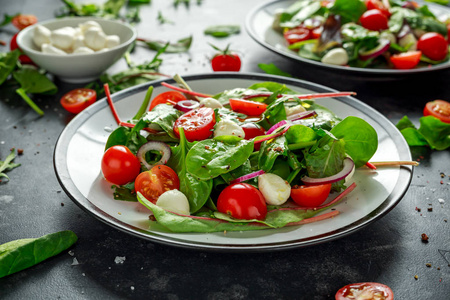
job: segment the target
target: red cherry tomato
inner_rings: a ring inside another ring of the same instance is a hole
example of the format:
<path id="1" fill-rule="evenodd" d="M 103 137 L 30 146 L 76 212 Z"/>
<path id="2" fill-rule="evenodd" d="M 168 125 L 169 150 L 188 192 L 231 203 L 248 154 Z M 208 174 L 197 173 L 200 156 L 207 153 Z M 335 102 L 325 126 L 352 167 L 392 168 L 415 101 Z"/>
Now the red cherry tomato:
<path id="1" fill-rule="evenodd" d="M 374 300 L 394 300 L 394 295 L 392 291 L 389 287 L 385 285 L 380 283 L 370 282 L 365 282 L 363 283 L 356 283 L 347 285 L 343 287 L 336 293 L 335 298 L 337 300 L 347 300 L 351 299 L 355 300 L 359 299 Z"/>
<path id="2" fill-rule="evenodd" d="M 383 29 L 388 29 L 388 18 L 381 12 L 377 9 L 372 9 L 365 12 L 364 12 L 360 19 L 360 22 L 363 27 L 369 30 L 376 31 L 385 30 Z"/>
<path id="3" fill-rule="evenodd" d="M 75 89 L 69 92 L 62 96 L 60 102 L 64 109 L 71 113 L 77 114 L 95 102 L 97 97 L 95 90 L 84 88 L 78 88 L 80 89 Z"/>
<path id="4" fill-rule="evenodd" d="M 264 103 L 254 101 L 239 99 L 231 99 L 229 100 L 231 108 L 233 111 L 245 114 L 248 116 L 258 116 L 265 112 L 266 109 L 268 105 Z"/>
<path id="5" fill-rule="evenodd" d="M 421 50 L 424 55 L 433 60 L 439 61 L 445 59 L 448 53 L 448 44 L 444 37 L 440 34 L 435 32 L 429 32 L 422 35 L 419 39 L 417 43 L 417 50 Z"/>
<path id="6" fill-rule="evenodd" d="M 119 185 L 123 185 L 130 182 L 134 181 L 137 176 L 139 175 L 141 166 L 139 161 L 137 157 L 125 146 L 121 145 L 116 145 L 107 149 L 103 155 L 101 165 L 101 169 L 104 176 L 106 180 L 114 184 Z"/>
<path id="7" fill-rule="evenodd" d="M 435 117 L 446 123 L 450 123 L 450 103 L 446 101 L 442 100 L 433 100 L 435 101 L 428 102 L 425 107 L 423 112 L 424 116 L 428 116 L 430 115 Z"/>
<path id="8" fill-rule="evenodd" d="M 310 186 L 301 185 L 303 186 L 293 186 L 291 190 L 291 198 L 299 205 L 305 207 L 317 207 L 324 203 L 330 193 L 331 187 L 331 183 L 327 184 Z"/>
<path id="9" fill-rule="evenodd" d="M 388 19 L 391 15 L 391 14 L 388 9 L 384 6 L 383 2 L 379 0 L 366 0 L 365 3 L 368 11 L 369 10 L 376 9 L 383 13 Z"/>
<path id="10" fill-rule="evenodd" d="M 18 33 L 16 33 L 12 38 L 10 42 L 10 50 L 12 51 L 16 49 L 22 50 L 18 47 L 17 41 L 17 37 Z M 23 54 L 19 56 L 19 61 L 23 64 L 33 64 L 33 61 L 27 56 Z"/>
<path id="11" fill-rule="evenodd" d="M 421 51 L 410 51 L 412 52 L 408 52 L 397 54 L 395 54 L 390 57 L 390 60 L 396 69 L 411 69 L 415 67 L 416 67 L 420 60 L 422 53 Z"/>
<path id="12" fill-rule="evenodd" d="M 225 188 L 220 194 L 217 201 L 217 207 L 218 211 L 229 215 L 237 219 L 241 219 L 252 220 L 250 219 L 264 220 L 267 214 L 267 208 L 264 197 L 258 189 L 246 183 L 236 183 Z"/>
<path id="13" fill-rule="evenodd" d="M 140 173 L 137 177 L 135 181 L 135 188 L 136 192 L 140 192 L 145 198 L 155 204 L 160 195 L 167 191 L 180 188 L 180 183 L 179 178 L 175 171 L 169 167 L 165 165 L 156 165 L 151 170 Z"/>
<path id="14" fill-rule="evenodd" d="M 178 118 L 175 122 L 173 130 L 176 136 L 179 137 L 179 127 L 183 127 L 186 138 L 190 142 L 194 141 L 198 141 L 206 139 L 211 135 L 215 124 L 215 114 L 213 109 L 206 107 L 201 107 L 197 109 L 192 110 L 184 114 Z"/>
<path id="15" fill-rule="evenodd" d="M 319 39 L 323 31 L 323 26 L 319 26 L 321 27 L 314 28 L 311 32 L 311 39 Z"/>
<path id="16" fill-rule="evenodd" d="M 447 41 L 450 45 L 450 23 L 448 23 L 447 26 Z"/>
<path id="17" fill-rule="evenodd" d="M 186 98 L 182 93 L 174 91 L 168 91 L 160 94 L 155 97 L 151 102 L 149 110 L 151 111 L 156 105 L 169 103 L 173 104 L 183 100 L 186 100 Z"/>
<path id="18" fill-rule="evenodd" d="M 221 54 L 215 55 L 211 61 L 212 68 L 214 72 L 221 71 L 239 71 L 241 67 L 241 60 L 239 56 L 237 54 L 233 53 L 227 53 L 225 54 Z"/>
<path id="19" fill-rule="evenodd" d="M 290 29 L 285 32 L 284 33 L 284 37 L 285 39 L 289 44 L 293 44 L 299 42 L 307 40 L 312 39 L 311 32 L 311 30 L 305 27 L 301 26 L 299 27 Z"/>
<path id="20" fill-rule="evenodd" d="M 38 20 L 36 16 L 32 15 L 18 15 L 13 18 L 11 22 L 17 29 L 21 30 L 27 27 L 36 23 L 37 23 Z"/>
<path id="21" fill-rule="evenodd" d="M 241 128 L 244 130 L 245 136 L 244 138 L 247 140 L 253 139 L 255 137 L 260 136 L 265 134 L 265 130 L 260 126 L 254 123 L 250 122 L 249 123 L 245 123 L 241 125 Z M 258 143 L 254 145 L 254 149 L 257 151 L 260 149 L 261 143 Z"/>

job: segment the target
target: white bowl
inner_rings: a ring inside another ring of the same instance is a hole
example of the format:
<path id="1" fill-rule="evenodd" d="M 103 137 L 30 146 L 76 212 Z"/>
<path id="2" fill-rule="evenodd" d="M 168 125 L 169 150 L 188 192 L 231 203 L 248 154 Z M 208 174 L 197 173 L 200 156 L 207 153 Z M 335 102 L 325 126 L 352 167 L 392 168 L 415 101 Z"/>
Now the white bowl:
<path id="1" fill-rule="evenodd" d="M 17 42 L 20 49 L 36 63 L 40 67 L 57 76 L 62 80 L 67 82 L 76 83 L 88 82 L 96 79 L 107 69 L 114 63 L 121 58 L 131 44 L 136 38 L 137 34 L 136 30 L 131 25 L 118 21 L 108 20 L 90 17 L 69 17 L 41 22 L 23 29 L 17 36 Z M 95 21 L 99 23 L 106 35 L 119 35 L 121 43 L 117 46 L 104 51 L 87 54 L 77 54 L 59 55 L 44 53 L 33 43 L 33 30 L 37 25 L 41 25 L 51 30 L 53 30 L 67 26 L 76 27 L 80 24 L 87 21 Z"/>

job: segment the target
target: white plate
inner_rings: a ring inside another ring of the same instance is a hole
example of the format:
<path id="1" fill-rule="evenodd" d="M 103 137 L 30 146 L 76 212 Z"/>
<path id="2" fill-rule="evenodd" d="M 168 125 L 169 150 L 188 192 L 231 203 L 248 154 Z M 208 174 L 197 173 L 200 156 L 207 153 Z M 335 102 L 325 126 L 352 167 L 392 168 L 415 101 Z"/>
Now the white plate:
<path id="1" fill-rule="evenodd" d="M 58 180 L 69 197 L 82 208 L 100 220 L 116 228 L 136 236 L 153 241 L 176 246 L 206 250 L 233 251 L 255 251 L 287 249 L 315 244 L 339 238 L 351 233 L 376 220 L 391 210 L 400 200 L 406 191 L 412 178 L 412 167 L 386 168 L 373 171 L 363 168 L 356 171 L 353 179 L 358 187 L 343 201 L 335 207 L 342 213 L 337 217 L 308 225 L 255 231 L 218 233 L 171 233 L 156 227 L 149 228 L 149 211 L 138 203 L 113 200 L 111 187 L 101 176 L 100 163 L 109 132 L 104 128 L 116 128 L 117 126 L 105 99 L 101 99 L 74 118 L 66 127 L 58 139 L 54 154 L 54 164 Z M 409 148 L 399 131 L 382 115 L 357 99 L 350 97 L 341 98 L 328 98 L 317 100 L 319 104 L 325 105 L 341 117 L 353 115 L 363 118 L 376 129 L 379 139 L 379 147 L 372 161 L 411 160 Z M 257 82 L 276 81 L 302 93 L 330 92 L 335 90 L 316 84 L 284 77 L 255 74 L 233 73 L 215 73 L 188 76 L 184 78 L 195 91 L 212 94 L 238 87 L 247 87 Z M 142 102 L 149 84 L 145 84 L 116 93 L 112 97 L 121 119 L 126 120 L 134 116 Z M 168 90 L 158 81 L 153 81 L 154 95 Z"/>
<path id="2" fill-rule="evenodd" d="M 450 61 L 429 67 L 425 67 L 406 70 L 386 69 L 363 68 L 340 66 L 326 64 L 301 57 L 295 52 L 287 48 L 288 44 L 280 33 L 272 29 L 272 25 L 275 13 L 278 9 L 285 9 L 297 1 L 295 0 L 277 0 L 262 4 L 251 11 L 246 18 L 246 29 L 250 36 L 257 42 L 268 49 L 284 56 L 300 62 L 309 64 L 323 68 L 330 69 L 337 71 L 356 72 L 377 75 L 404 75 L 441 70 L 450 67 Z M 437 17 L 448 15 L 450 14 L 450 8 L 444 6 L 431 3 L 425 3 L 421 0 L 417 1 L 420 5 L 426 4 Z"/>

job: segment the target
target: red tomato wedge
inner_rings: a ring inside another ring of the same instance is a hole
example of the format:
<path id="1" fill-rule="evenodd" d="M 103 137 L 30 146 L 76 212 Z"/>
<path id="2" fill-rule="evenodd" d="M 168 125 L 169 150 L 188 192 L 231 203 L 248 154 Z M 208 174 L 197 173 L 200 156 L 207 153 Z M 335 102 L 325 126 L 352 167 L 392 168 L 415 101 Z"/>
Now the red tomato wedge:
<path id="1" fill-rule="evenodd" d="M 101 163 L 101 169 L 104 176 L 106 180 L 114 184 L 119 185 L 123 185 L 130 182 L 134 181 L 139 174 L 141 166 L 139 161 L 137 157 L 130 151 L 128 147 L 120 145 L 116 145 L 107 149 L 103 155 Z"/>
<path id="2" fill-rule="evenodd" d="M 390 300 L 394 300 L 394 295 L 392 291 L 389 287 L 385 285 L 380 283 L 370 282 L 365 282 L 363 283 L 356 283 L 347 285 L 343 287 L 336 293 L 335 298 L 337 300 Z"/>
<path id="3" fill-rule="evenodd" d="M 389 18 L 391 15 L 392 14 L 388 11 L 390 10 L 386 8 L 381 0 L 366 0 L 365 3 L 368 11 L 369 10 L 376 9 L 383 13 L 385 16 Z"/>
<path id="4" fill-rule="evenodd" d="M 245 114 L 248 116 L 258 116 L 265 112 L 266 109 L 268 105 L 264 103 L 259 102 L 240 99 L 231 99 L 229 100 L 231 108 L 233 111 Z"/>
<path id="5" fill-rule="evenodd" d="M 439 119 L 443 122 L 448 123 L 450 123 L 450 103 L 446 101 L 442 100 L 433 100 L 435 101 L 428 102 L 425 107 L 423 112 L 424 116 L 433 116 Z"/>
<path id="6" fill-rule="evenodd" d="M 399 54 L 395 54 L 390 57 L 390 60 L 396 69 L 411 69 L 415 67 L 416 67 L 420 60 L 422 53 L 421 51 L 412 51 L 411 52 L 401 53 Z"/>
<path id="7" fill-rule="evenodd" d="M 36 16 L 32 15 L 18 15 L 14 17 L 11 22 L 17 29 L 21 30 L 36 23 L 37 23 L 38 20 Z"/>
<path id="8" fill-rule="evenodd" d="M 155 97 L 151 102 L 149 109 L 151 111 L 156 105 L 163 104 L 169 104 L 167 103 L 174 104 L 182 100 L 186 100 L 186 98 L 182 93 L 174 91 L 168 91 L 160 94 Z"/>
<path id="9" fill-rule="evenodd" d="M 191 142 L 194 141 L 198 141 L 206 139 L 211 136 L 215 123 L 215 114 L 213 109 L 206 107 L 202 107 L 197 109 L 189 111 L 178 118 L 175 122 L 173 130 L 176 136 L 179 137 L 179 127 L 182 127 L 187 140 Z"/>
<path id="10" fill-rule="evenodd" d="M 267 208 L 265 200 L 260 191 L 251 185 L 244 183 L 236 183 L 225 188 L 220 194 L 217 201 L 217 207 L 218 211 L 237 219 L 241 219 L 252 220 L 250 219 L 264 220 L 267 214 Z"/>
<path id="11" fill-rule="evenodd" d="M 328 184 L 309 186 L 304 185 L 300 186 L 293 186 L 291 190 L 291 198 L 299 205 L 303 207 L 317 207 L 324 203 L 330 193 L 331 189 L 331 183 Z"/>
<path id="12" fill-rule="evenodd" d="M 84 88 L 75 89 L 70 91 L 61 97 L 60 102 L 64 109 L 71 113 L 77 114 L 95 102 L 97 98 L 97 95 L 95 90 Z"/>
<path id="13" fill-rule="evenodd" d="M 135 188 L 136 192 L 140 192 L 145 198 L 155 204 L 160 195 L 167 191 L 175 189 L 179 189 L 180 185 L 179 177 L 174 170 L 169 167 L 165 165 L 156 165 L 151 170 L 140 173 L 137 177 L 135 181 Z"/>

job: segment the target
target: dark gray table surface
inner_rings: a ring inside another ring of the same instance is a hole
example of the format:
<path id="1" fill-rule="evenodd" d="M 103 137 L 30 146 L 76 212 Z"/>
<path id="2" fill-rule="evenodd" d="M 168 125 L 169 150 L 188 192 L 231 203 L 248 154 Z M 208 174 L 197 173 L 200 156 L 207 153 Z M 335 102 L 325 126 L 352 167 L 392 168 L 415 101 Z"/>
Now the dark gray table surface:
<path id="1" fill-rule="evenodd" d="M 120 299 L 333 299 L 337 290 L 348 283 L 372 281 L 390 285 L 397 299 L 450 299 L 450 251 L 450 222 L 450 151 L 432 151 L 425 149 L 412 149 L 413 159 L 420 159 L 420 166 L 415 168 L 411 186 L 399 204 L 384 217 L 349 236 L 319 245 L 281 252 L 236 254 L 195 251 L 162 245 L 137 238 L 108 226 L 88 214 L 71 201 L 58 183 L 53 167 L 53 152 L 58 136 L 73 116 L 61 108 L 59 100 L 62 94 L 79 86 L 56 81 L 60 91 L 53 97 L 34 97 L 46 114 L 40 118 L 17 97 L 0 94 L 0 158 L 5 158 L 12 147 L 24 149 L 23 154 L 15 159 L 21 166 L 9 172 L 10 181 L 0 182 L 0 244 L 17 239 L 35 237 L 62 230 L 73 230 L 80 239 L 71 249 L 31 268 L 0 279 L 0 299 Z M 409 77 L 387 78 L 342 73 L 319 69 L 284 58 L 265 49 L 250 38 L 246 32 L 244 24 L 246 13 L 259 4 L 258 0 L 245 1 L 205 0 L 199 5 L 193 0 L 189 7 L 182 5 L 175 8 L 171 0 L 153 0 L 151 4 L 143 7 L 141 11 L 142 22 L 136 26 L 140 37 L 172 41 L 193 34 L 194 42 L 188 54 L 163 55 L 162 73 L 187 75 L 212 72 L 209 61 L 214 52 L 208 42 L 224 48 L 228 43 L 243 56 L 242 72 L 263 72 L 258 68 L 257 63 L 274 63 L 283 70 L 299 78 L 331 87 L 338 90 L 355 91 L 358 99 L 370 105 L 396 123 L 403 115 L 408 115 L 417 125 L 425 102 L 436 99 L 450 100 L 449 70 Z M 55 0 L 21 0 L 9 1 L 1 0 L 0 13 L 33 13 L 41 20 L 50 19 L 62 2 Z M 242 33 L 223 39 L 204 36 L 203 31 L 208 25 L 236 23 L 241 25 Z M 138 46 L 132 57 L 138 63 L 154 57 L 154 52 Z M 16 31 L 11 25 L 0 30 L 0 40 L 9 40 Z M 157 21 L 158 10 L 176 23 L 160 25 Z M 119 61 L 107 72 L 114 72 L 125 68 L 125 61 Z M 430 238 L 429 243 L 421 242 L 421 233 L 426 233 Z M 118 256 L 127 257 L 123 264 L 116 264 L 114 260 Z M 0 47 L 0 51 L 7 51 L 7 47 Z M 79 265 L 72 265 L 74 257 Z"/>

